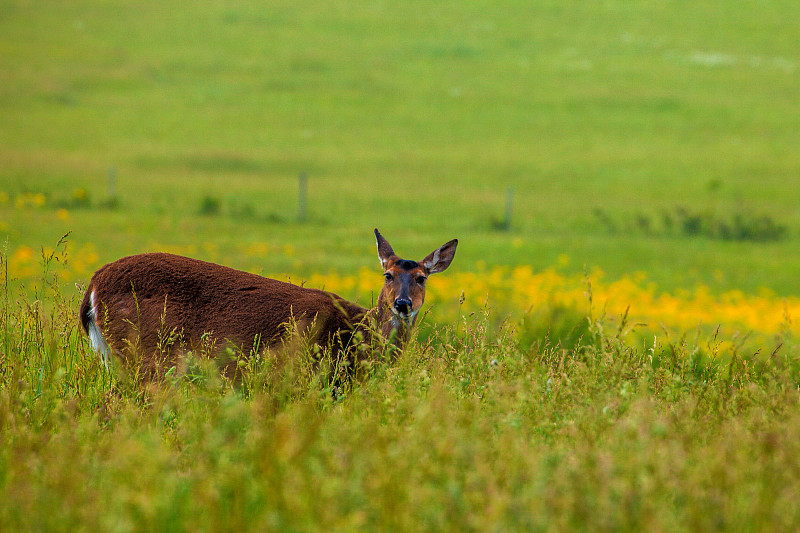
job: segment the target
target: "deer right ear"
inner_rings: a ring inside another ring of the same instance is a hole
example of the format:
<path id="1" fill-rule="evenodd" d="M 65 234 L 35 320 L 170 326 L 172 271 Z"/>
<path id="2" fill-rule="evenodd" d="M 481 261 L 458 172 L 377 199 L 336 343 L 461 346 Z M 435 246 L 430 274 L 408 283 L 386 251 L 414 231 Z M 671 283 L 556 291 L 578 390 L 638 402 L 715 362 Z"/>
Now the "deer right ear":
<path id="1" fill-rule="evenodd" d="M 441 272 L 448 268 L 454 257 L 458 241 L 456 238 L 443 245 L 430 254 L 422 261 L 422 265 L 427 269 L 429 274 Z"/>
<path id="2" fill-rule="evenodd" d="M 395 254 L 390 244 L 386 240 L 380 233 L 376 227 L 374 231 L 375 232 L 378 255 L 381 262 L 382 267 L 386 269 L 389 259 L 395 256 Z"/>

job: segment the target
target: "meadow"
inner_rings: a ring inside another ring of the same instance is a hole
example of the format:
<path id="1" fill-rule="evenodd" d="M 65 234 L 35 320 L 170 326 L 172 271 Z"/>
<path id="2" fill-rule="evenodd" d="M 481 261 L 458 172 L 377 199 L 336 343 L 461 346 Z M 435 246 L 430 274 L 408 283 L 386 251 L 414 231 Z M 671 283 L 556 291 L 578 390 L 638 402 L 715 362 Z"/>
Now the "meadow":
<path id="1" fill-rule="evenodd" d="M 800 315 L 800 58 L 797 2 L 515 2 L 251 2 L 8 1 L 0 4 L 0 211 L 3 357 L 0 363 L 0 530 L 140 531 L 163 530 L 492 530 L 795 530 L 798 524 L 798 322 Z M 281 368 L 255 360 L 249 382 L 232 385 L 204 362 L 158 386 L 143 387 L 123 369 L 103 370 L 77 327 L 77 300 L 95 268 L 122 255 L 165 250 L 331 290 L 367 305 L 382 280 L 371 232 L 377 226 L 401 255 L 416 259 L 453 237 L 461 240 L 453 267 L 431 279 L 426 313 L 416 337 L 398 362 L 382 361 L 339 396 L 303 362 Z M 306 216 L 301 218 L 299 176 L 307 177 Z"/>
<path id="2" fill-rule="evenodd" d="M 335 384 L 317 370 L 311 354 L 304 352 L 284 366 L 268 356 L 249 360 L 241 384 L 223 380 L 212 362 L 195 358 L 184 375 L 169 372 L 161 383 L 143 384 L 126 368 L 105 369 L 75 324 L 76 299 L 58 293 L 58 262 L 53 255 L 36 300 L 11 301 L 5 284 L 0 400 L 0 493 L 0 525 L 7 531 L 574 531 L 792 531 L 800 522 L 797 506 L 800 441 L 798 413 L 800 362 L 792 342 L 763 354 L 742 353 L 738 344 L 718 337 L 665 339 L 646 347 L 634 340 L 626 323 L 614 325 L 600 316 L 588 319 L 580 340 L 570 348 L 544 334 L 531 344 L 522 341 L 517 324 L 506 322 L 498 329 L 490 312 L 460 314 L 448 324 L 426 324 L 397 361 L 376 360 L 360 380 Z"/>

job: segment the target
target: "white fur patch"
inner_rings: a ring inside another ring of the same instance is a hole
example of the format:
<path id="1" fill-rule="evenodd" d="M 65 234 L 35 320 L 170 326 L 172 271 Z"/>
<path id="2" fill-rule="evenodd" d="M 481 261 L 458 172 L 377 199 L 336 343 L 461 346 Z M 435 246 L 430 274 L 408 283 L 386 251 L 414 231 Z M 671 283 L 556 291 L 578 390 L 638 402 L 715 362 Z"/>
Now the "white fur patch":
<path id="1" fill-rule="evenodd" d="M 390 309 L 394 316 L 392 318 L 395 327 L 399 326 L 398 320 L 403 322 L 410 327 L 413 323 L 418 313 L 419 309 L 413 310 L 410 314 L 406 315 L 402 315 L 392 306 Z"/>
<path id="2" fill-rule="evenodd" d="M 91 307 L 89 313 L 91 320 L 88 327 L 88 334 L 92 347 L 100 356 L 106 368 L 109 366 L 111 352 L 109 347 L 102 335 L 100 328 L 97 323 L 97 316 L 95 298 L 95 293 L 93 290 L 90 296 Z"/>
<path id="3" fill-rule="evenodd" d="M 380 245 L 378 243 L 377 247 L 379 260 L 381 264 L 382 268 L 386 269 L 387 263 L 387 262 L 381 255 L 380 249 Z"/>
<path id="4" fill-rule="evenodd" d="M 432 260 L 424 265 L 429 271 L 430 274 L 438 272 L 437 266 L 439 261 L 441 247 L 435 250 Z"/>

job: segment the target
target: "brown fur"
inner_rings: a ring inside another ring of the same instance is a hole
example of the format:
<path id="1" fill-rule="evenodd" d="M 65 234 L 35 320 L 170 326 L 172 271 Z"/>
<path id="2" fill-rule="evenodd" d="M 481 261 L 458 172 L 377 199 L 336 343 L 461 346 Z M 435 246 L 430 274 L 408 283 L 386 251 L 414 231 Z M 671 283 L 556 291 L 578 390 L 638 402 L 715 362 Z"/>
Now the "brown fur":
<path id="1" fill-rule="evenodd" d="M 400 272 L 396 266 L 399 259 L 379 232 L 375 230 L 380 258 L 386 272 L 394 273 L 392 281 L 387 281 L 380 294 L 376 308 L 369 310 L 329 292 L 306 288 L 203 261 L 164 253 L 151 253 L 125 257 L 102 267 L 92 276 L 80 309 L 81 320 L 87 333 L 92 320 L 96 322 L 113 354 L 127 362 L 140 357 L 143 371 L 151 375 L 164 364 L 173 365 L 181 351 L 220 348 L 232 344 L 246 356 L 283 342 L 294 324 L 298 332 L 307 340 L 337 353 L 350 350 L 354 332 L 361 330 L 367 337 L 371 329 L 366 325 L 373 319 L 382 336 L 402 345 L 415 316 L 408 321 L 401 320 L 391 311 L 391 307 L 400 294 L 410 294 L 413 310 L 418 311 L 424 299 L 424 285 L 416 284 L 416 279 L 447 268 L 454 254 L 457 241 L 451 241 L 428 256 L 416 269 Z M 91 296 L 94 291 L 96 316 L 92 315 Z M 438 254 L 433 270 L 425 265 L 432 265 L 434 254 Z"/>

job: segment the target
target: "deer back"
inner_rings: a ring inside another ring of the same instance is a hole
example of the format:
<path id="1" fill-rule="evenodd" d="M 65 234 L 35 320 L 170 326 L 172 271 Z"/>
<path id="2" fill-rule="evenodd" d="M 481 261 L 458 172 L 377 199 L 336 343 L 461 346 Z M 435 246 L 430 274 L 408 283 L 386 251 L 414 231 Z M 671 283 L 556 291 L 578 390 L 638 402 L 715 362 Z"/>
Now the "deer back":
<path id="1" fill-rule="evenodd" d="M 88 320 L 95 320 L 111 350 L 127 358 L 135 350 L 147 366 L 147 359 L 166 354 L 171 360 L 179 349 L 197 349 L 204 345 L 218 345 L 231 343 L 245 354 L 277 344 L 284 338 L 290 325 L 296 325 L 298 331 L 317 344 L 347 343 L 353 328 L 365 315 L 365 309 L 330 292 L 306 288 L 203 261 L 164 253 L 151 253 L 125 257 L 102 267 L 92 277 L 81 307 L 81 317 L 88 332 Z"/>

